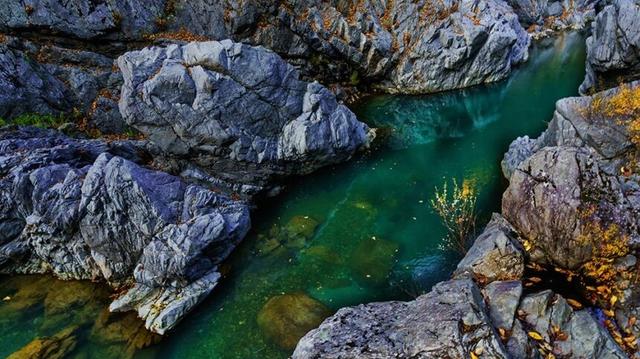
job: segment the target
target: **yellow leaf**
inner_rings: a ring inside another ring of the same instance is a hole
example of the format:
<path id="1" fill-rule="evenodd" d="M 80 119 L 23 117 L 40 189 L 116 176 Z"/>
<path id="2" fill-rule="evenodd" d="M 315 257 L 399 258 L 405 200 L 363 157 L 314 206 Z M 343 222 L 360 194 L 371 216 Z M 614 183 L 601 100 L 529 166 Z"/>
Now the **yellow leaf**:
<path id="1" fill-rule="evenodd" d="M 572 307 L 575 309 L 580 309 L 584 306 L 581 303 L 573 299 L 567 299 L 567 303 Z"/>
<path id="2" fill-rule="evenodd" d="M 614 306 L 617 301 L 618 301 L 618 297 L 615 295 L 613 295 L 610 299 L 611 306 Z"/>
<path id="3" fill-rule="evenodd" d="M 534 331 L 530 331 L 527 333 L 529 337 L 537 341 L 539 341 L 543 340 L 543 337 L 538 332 Z"/>
<path id="4" fill-rule="evenodd" d="M 614 317 L 614 315 L 615 315 L 613 311 L 609 310 L 603 310 L 603 312 L 606 316 L 610 317 Z"/>
<path id="5" fill-rule="evenodd" d="M 479 359 L 479 358 L 474 352 L 470 352 L 470 358 L 473 359 Z"/>

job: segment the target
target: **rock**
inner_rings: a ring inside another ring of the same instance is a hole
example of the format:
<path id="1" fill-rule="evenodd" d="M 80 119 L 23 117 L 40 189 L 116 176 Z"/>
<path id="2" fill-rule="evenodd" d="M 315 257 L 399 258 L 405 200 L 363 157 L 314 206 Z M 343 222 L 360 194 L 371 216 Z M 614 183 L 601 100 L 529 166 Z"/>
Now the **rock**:
<path id="1" fill-rule="evenodd" d="M 162 336 L 151 332 L 146 329 L 143 322 L 138 319 L 135 313 L 112 313 L 107 310 L 103 310 L 96 320 L 91 330 L 90 335 L 91 340 L 104 346 L 116 347 L 120 350 L 112 357 L 133 357 L 134 352 L 159 342 Z"/>
<path id="2" fill-rule="evenodd" d="M 42 66 L 29 60 L 25 53 L 2 42 L 0 46 L 0 69 L 4 69 L 0 73 L 0 117 L 7 119 L 26 112 L 33 112 L 47 114 L 55 111 L 55 108 L 71 106 L 65 96 L 65 85 L 51 74 Z"/>
<path id="3" fill-rule="evenodd" d="M 316 327 L 327 317 L 331 315 L 331 311 L 321 303 L 303 293 L 289 293 L 270 298 L 265 304 L 260 311 L 257 318 L 258 324 L 263 333 L 282 348 L 290 350 L 294 348 L 299 339 L 303 337 L 308 331 Z"/>
<path id="4" fill-rule="evenodd" d="M 627 178 L 621 174 L 620 168 L 628 163 L 627 155 L 633 147 L 624 125 L 617 121 L 604 118 L 599 113 L 591 113 L 589 109 L 595 97 L 569 98 L 558 101 L 553 119 L 545 133 L 536 140 L 536 152 L 522 162 L 512 174 L 509 187 L 503 195 L 502 210 L 504 215 L 527 242 L 528 252 L 532 260 L 540 264 L 548 264 L 574 270 L 591 258 L 591 247 L 586 239 L 594 231 L 593 224 L 599 225 L 603 231 L 614 225 L 624 230 L 622 234 L 634 238 L 634 228 L 638 228 L 636 211 L 640 208 L 640 203 L 637 198 L 640 189 L 634 177 Z M 612 90 L 596 95 L 603 98 L 613 95 L 618 90 Z"/>
<path id="5" fill-rule="evenodd" d="M 0 130 L 0 189 L 14 196 L 2 196 L 0 223 L 7 221 L 22 228 L 0 242 L 0 272 L 51 273 L 65 279 L 103 279 L 113 286 L 131 283 L 136 284 L 111 305 L 112 310 L 137 310 L 151 330 L 161 334 L 170 329 L 214 288 L 220 276 L 216 268 L 232 251 L 249 229 L 249 213 L 247 205 L 201 187 L 183 182 L 180 178 L 145 168 L 136 163 L 144 150 L 140 143 L 128 141 L 73 140 L 53 131 L 30 129 Z"/>
<path id="6" fill-rule="evenodd" d="M 84 115 L 87 122 L 84 126 L 89 126 L 106 134 L 120 133 L 124 132 L 124 122 L 117 108 L 117 101 L 122 81 L 121 76 L 113 70 L 114 60 L 104 55 L 89 51 L 71 49 L 52 45 L 44 45 L 15 37 L 6 37 L 4 43 L 0 43 L 0 89 L 0 117 L 9 120 L 24 114 L 48 114 L 55 115 L 64 114 L 71 120 Z"/>
<path id="7" fill-rule="evenodd" d="M 524 255 L 513 228 L 501 215 L 494 214 L 492 219 L 483 232 L 476 240 L 465 256 L 459 263 L 454 273 L 455 278 L 471 277 L 480 283 L 489 283 L 494 281 L 517 280 L 521 279 L 524 273 Z"/>
<path id="8" fill-rule="evenodd" d="M 290 236 L 301 236 L 306 239 L 310 239 L 314 234 L 319 222 L 312 218 L 308 216 L 295 216 L 286 225 L 285 229 Z"/>
<path id="9" fill-rule="evenodd" d="M 521 299 L 523 289 L 521 281 L 497 281 L 489 284 L 483 290 L 484 297 L 489 309 L 489 314 L 492 322 L 495 328 L 502 328 L 506 330 L 511 330 L 515 314 Z"/>
<path id="10" fill-rule="evenodd" d="M 386 284 L 392 269 L 396 261 L 397 253 L 400 246 L 396 243 L 375 237 L 371 237 L 363 240 L 357 245 L 352 254 L 348 263 L 353 275 L 358 282 L 369 285 L 377 286 Z"/>
<path id="11" fill-rule="evenodd" d="M 398 0 L 384 4 L 368 0 L 356 5 L 342 2 L 318 2 L 314 0 L 298 0 L 285 3 L 278 3 L 249 0 L 242 3 L 213 3 L 203 0 L 189 1 L 183 0 L 123 1 L 119 0 L 79 1 L 72 4 L 58 0 L 48 0 L 27 5 L 11 4 L 0 10 L 0 31 L 32 33 L 45 28 L 64 38 L 72 38 L 87 42 L 108 41 L 107 50 L 124 52 L 122 43 L 154 39 L 190 40 L 207 38 L 214 40 L 231 39 L 240 42 L 266 46 L 301 66 L 305 75 L 327 79 L 326 83 L 340 82 L 356 84 L 361 80 L 369 83 L 383 79 L 382 88 L 388 91 L 407 93 L 432 92 L 464 87 L 503 79 L 517 63 L 526 60 L 529 36 L 520 25 L 512 8 L 501 1 L 489 0 L 450 0 L 443 2 L 432 0 Z"/>
<path id="12" fill-rule="evenodd" d="M 221 42 L 195 42 L 182 46 L 153 47 L 127 53 L 117 60 L 125 79 L 119 108 L 128 124 L 145 134 L 165 152 L 177 156 L 188 156 L 215 175 L 219 169 L 238 182 L 244 182 L 243 174 L 249 167 L 254 176 L 263 172 L 266 176 L 285 173 L 307 173 L 321 166 L 342 161 L 351 157 L 356 150 L 368 144 L 372 135 L 367 126 L 357 121 L 356 116 L 343 105 L 337 103 L 334 95 L 317 83 L 307 83 L 298 79 L 298 72 L 274 53 L 263 48 L 249 46 L 225 40 Z"/>
<path id="13" fill-rule="evenodd" d="M 299 341 L 292 358 L 389 358 L 393 357 L 458 358 L 468 358 L 470 352 L 479 353 L 483 356 L 495 358 L 507 358 L 507 354 L 495 330 L 490 324 L 485 305 L 479 290 L 471 280 L 454 280 L 437 284 L 431 292 L 409 302 L 393 302 L 373 303 L 340 309 L 334 316 L 328 318 L 317 328 L 308 333 Z"/>
<path id="14" fill-rule="evenodd" d="M 144 33 L 150 33 L 156 29 L 155 23 L 164 13 L 166 0 L 138 1 L 129 2 L 114 0 L 101 0 L 93 2 L 88 0 L 80 0 L 72 3 L 55 0 L 47 0 L 27 4 L 19 3 L 9 3 L 0 10 L 0 29 L 30 29 L 46 28 L 55 33 L 62 33 L 69 37 L 77 37 L 83 39 L 90 39 L 116 32 L 121 34 L 121 39 L 140 39 Z"/>
<path id="15" fill-rule="evenodd" d="M 35 339 L 24 347 L 13 354 L 9 355 L 8 359 L 59 359 L 66 358 L 75 348 L 77 344 L 77 337 L 76 337 L 79 327 L 69 327 L 50 337 L 39 338 Z"/>
<path id="16" fill-rule="evenodd" d="M 637 25 L 640 21 L 640 3 L 636 0 L 613 0 L 600 11 L 592 25 L 591 35 L 587 40 L 587 65 L 585 79 L 580 88 L 580 92 L 584 94 L 616 86 L 621 82 L 628 82 L 640 78 L 640 57 L 638 49 L 640 48 L 640 29 Z"/>
<path id="17" fill-rule="evenodd" d="M 504 177 L 508 180 L 519 165 L 523 161 L 531 156 L 538 148 L 536 141 L 528 136 L 523 136 L 515 139 L 509 146 L 509 148 L 501 162 L 501 168 Z"/>
<path id="18" fill-rule="evenodd" d="M 522 299 L 519 309 L 523 323 L 542 336 L 544 341 L 552 346 L 555 355 L 562 357 L 601 358 L 627 358 L 626 354 L 617 345 L 611 336 L 586 309 L 575 311 L 569 306 L 564 298 L 548 290 L 529 295 Z M 567 336 L 565 340 L 555 339 L 553 327 Z"/>
<path id="19" fill-rule="evenodd" d="M 582 29 L 594 18 L 596 7 L 598 1 L 588 0 L 578 0 L 573 2 L 565 1 L 543 0 L 508 0 L 507 2 L 512 6 L 522 25 L 530 30 L 537 29 L 538 35 L 548 29 L 555 31 L 569 29 Z"/>

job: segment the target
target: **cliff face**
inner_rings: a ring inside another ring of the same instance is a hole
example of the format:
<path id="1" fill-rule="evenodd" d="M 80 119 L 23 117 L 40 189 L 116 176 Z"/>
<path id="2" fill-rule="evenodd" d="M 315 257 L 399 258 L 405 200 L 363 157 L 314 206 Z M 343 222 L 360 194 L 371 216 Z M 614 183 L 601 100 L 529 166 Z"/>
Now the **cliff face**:
<path id="1" fill-rule="evenodd" d="M 593 22 L 591 35 L 587 40 L 587 72 L 583 83 L 580 88 L 581 93 L 585 94 L 617 86 L 621 82 L 629 82 L 640 78 L 640 30 L 637 25 L 640 20 L 640 2 L 632 0 L 615 0 L 604 7 Z"/>
<path id="2" fill-rule="evenodd" d="M 101 42 L 100 51 L 113 53 L 134 46 L 138 43 L 159 38 L 205 38 L 213 40 L 231 39 L 266 46 L 301 67 L 303 74 L 331 83 L 338 82 L 356 83 L 360 81 L 373 82 L 385 91 L 405 93 L 424 93 L 464 87 L 505 78 L 515 64 L 526 60 L 529 36 L 518 23 L 517 17 L 509 6 L 500 1 L 435 1 L 431 0 L 374 2 L 366 1 L 342 1 L 318 2 L 309 0 L 268 2 L 256 0 L 237 2 L 180 1 L 170 0 L 121 2 L 117 0 L 64 2 L 52 0 L 30 4 L 12 3 L 0 10 L 0 29 L 11 34 L 36 36 L 41 32 L 75 40 Z"/>
<path id="3" fill-rule="evenodd" d="M 303 338 L 294 352 L 295 358 L 359 356 L 366 357 L 456 357 L 481 356 L 527 358 L 551 353 L 557 357 L 622 358 L 637 352 L 639 327 L 636 323 L 638 312 L 638 248 L 640 209 L 640 187 L 636 164 L 637 154 L 635 124 L 639 108 L 640 91 L 632 84 L 588 97 L 567 98 L 558 102 L 554 116 L 547 129 L 538 139 L 520 138 L 511 145 L 503 163 L 504 172 L 509 176 L 509 186 L 503 195 L 502 216 L 496 215 L 459 264 L 453 280 L 436 285 L 432 292 L 407 303 L 375 303 L 341 310 Z M 458 289 L 461 285 L 484 295 L 465 299 L 465 291 Z M 545 283 L 553 276 L 562 276 L 561 284 L 549 288 Z M 414 305 L 431 314 L 428 318 L 412 314 Z M 450 321 L 462 324 L 445 336 Z M 362 333 L 367 340 L 355 340 L 351 332 Z M 438 309 L 443 301 L 450 306 L 447 310 Z M 467 302 L 474 302 L 473 311 L 465 306 Z M 363 317 L 362 322 L 351 319 Z"/>

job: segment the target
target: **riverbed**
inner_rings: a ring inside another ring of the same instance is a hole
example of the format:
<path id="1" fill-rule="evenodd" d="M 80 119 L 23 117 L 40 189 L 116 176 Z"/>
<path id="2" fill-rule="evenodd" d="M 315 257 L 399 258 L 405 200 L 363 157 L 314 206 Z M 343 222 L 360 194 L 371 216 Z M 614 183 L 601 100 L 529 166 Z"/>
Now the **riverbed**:
<path id="1" fill-rule="evenodd" d="M 174 333 L 161 340 L 149 335 L 132 347 L 127 338 L 141 331 L 130 318 L 109 318 L 105 311 L 108 295 L 101 289 L 87 290 L 84 284 L 59 282 L 49 278 L 35 276 L 0 279 L 0 296 L 9 299 L 0 303 L 0 358 L 28 344 L 36 336 L 51 335 L 71 325 L 81 325 L 74 356 L 95 358 L 118 357 L 124 353 L 144 358 L 285 358 L 292 353 L 279 339 L 268 335 L 258 322 L 259 313 L 270 298 L 292 293 L 315 299 L 330 312 L 346 306 L 380 300 L 408 300 L 430 289 L 433 284 L 449 277 L 459 259 L 459 255 L 441 247 L 446 232 L 429 204 L 435 189 L 454 179 L 471 183 L 478 189 L 479 230 L 500 207 L 501 195 L 507 184 L 501 174 L 500 161 L 511 140 L 523 135 L 538 136 L 552 116 L 555 102 L 560 98 L 577 95 L 577 89 L 584 76 L 584 36 L 568 34 L 531 48 L 529 62 L 516 69 L 509 79 L 499 83 L 426 96 L 379 95 L 365 98 L 351 107 L 361 120 L 381 129 L 384 139 L 377 147 L 349 162 L 291 181 L 283 194 L 261 205 L 253 215 L 254 229 L 223 269 L 224 281 L 204 303 L 184 320 Z M 64 303 L 84 291 L 89 296 L 71 307 L 65 307 L 48 296 Z M 69 314 L 67 319 L 60 319 L 60 306 Z M 126 319 L 128 326 L 114 325 Z M 153 344 L 141 351 L 135 347 Z M 19 305 L 28 298 L 29 305 Z"/>

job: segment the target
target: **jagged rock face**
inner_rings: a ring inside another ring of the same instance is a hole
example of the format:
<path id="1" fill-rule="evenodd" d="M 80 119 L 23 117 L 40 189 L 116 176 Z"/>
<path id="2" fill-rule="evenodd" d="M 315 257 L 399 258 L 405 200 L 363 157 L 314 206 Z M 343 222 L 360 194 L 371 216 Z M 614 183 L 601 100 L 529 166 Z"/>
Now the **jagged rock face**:
<path id="1" fill-rule="evenodd" d="M 62 1 L 58 0 L 7 2 L 0 10 L 0 29 L 6 30 L 11 29 L 47 29 L 73 37 L 88 39 L 106 35 L 115 32 L 121 32 L 124 38 L 135 39 L 142 37 L 146 33 L 150 33 L 156 30 L 156 21 L 163 15 L 166 4 L 171 2 L 167 0 L 136 0 L 132 1 L 112 0 L 103 0 L 99 1 L 85 0 Z"/>
<path id="2" fill-rule="evenodd" d="M 261 0 L 221 3 L 208 0 L 188 1 L 184 0 L 124 1 L 111 0 L 93 1 L 80 0 L 65 2 L 49 0 L 28 4 L 14 3 L 0 10 L 0 30 L 21 32 L 48 28 L 70 37 L 85 39 L 105 38 L 111 40 L 143 40 L 160 31 L 177 31 L 181 29 L 216 40 L 231 39 L 265 46 L 302 65 L 306 74 L 323 77 L 330 82 L 366 80 L 373 81 L 384 80 L 380 87 L 390 92 L 421 93 L 460 88 L 505 78 L 515 64 L 526 60 L 529 36 L 520 25 L 514 11 L 502 1 L 489 0 L 473 1 L 398 0 L 385 2 L 333 0 L 329 2 L 306 0 L 272 2 Z"/>
<path id="3" fill-rule="evenodd" d="M 31 130 L 4 130 L 0 135 L 0 160 L 2 199 L 0 222 L 3 236 L 0 240 L 0 271 L 7 273 L 34 273 L 51 272 L 64 279 L 103 279 L 114 286 L 132 283 L 134 287 L 112 305 L 113 310 L 137 309 L 149 329 L 161 333 L 171 328 L 216 285 L 220 276 L 215 269 L 232 251 L 249 229 L 248 206 L 204 188 L 186 183 L 177 177 L 147 169 L 132 161 L 140 161 L 141 144 L 126 142 L 107 143 L 95 140 L 71 140 L 53 131 Z"/>
<path id="4" fill-rule="evenodd" d="M 562 29 L 570 27 L 577 28 L 583 28 L 591 20 L 595 17 L 595 7 L 599 0 L 579 0 L 575 1 L 559 0 L 508 0 L 508 2 L 513 8 L 523 26 L 532 29 L 544 27 L 552 27 L 552 29 Z"/>
<path id="5" fill-rule="evenodd" d="M 570 307 L 566 299 L 550 290 L 540 292 L 528 295 L 521 299 L 518 309 L 519 315 L 507 345 L 512 356 L 518 358 L 531 357 L 532 348 L 540 345 L 545 346 L 558 357 L 585 358 L 628 358 L 627 354 L 617 345 L 611 336 L 606 330 L 587 309 L 575 310 Z M 542 340 L 535 341 L 527 338 L 527 330 L 541 334 Z"/>
<path id="6" fill-rule="evenodd" d="M 259 47 L 253 47 L 225 40 L 221 42 L 195 42 L 182 46 L 154 47 L 127 53 L 118 59 L 125 80 L 119 107 L 127 123 L 144 133 L 166 152 L 176 156 L 199 157 L 200 164 L 205 167 L 220 166 L 219 162 L 233 162 L 240 166 L 244 164 L 258 164 L 264 167 L 266 172 L 305 173 L 324 165 L 346 160 L 359 148 L 368 144 L 371 135 L 368 127 L 356 119 L 355 115 L 342 104 L 337 103 L 334 95 L 318 83 L 307 83 L 298 79 L 298 72 L 273 52 Z"/>
<path id="7" fill-rule="evenodd" d="M 119 96 L 122 79 L 119 73 L 113 71 L 114 60 L 106 56 L 90 51 L 77 50 L 49 45 L 42 45 L 13 37 L 6 37 L 0 43 L 0 117 L 8 120 L 23 114 L 49 114 L 53 115 L 78 113 L 86 116 L 89 125 L 105 133 L 121 133 L 124 129 L 124 124 L 117 107 L 117 100 Z"/>
<path id="8" fill-rule="evenodd" d="M 491 325 L 481 293 L 472 280 L 453 280 L 436 285 L 431 292 L 422 296 L 411 302 L 394 302 L 374 303 L 341 309 L 333 316 L 324 321 L 318 329 L 313 330 L 300 340 L 292 358 L 390 358 L 394 357 L 431 358 L 468 358 L 471 352 L 493 358 L 507 358 L 508 355 L 496 331 Z"/>
<path id="9" fill-rule="evenodd" d="M 580 87 L 581 94 L 617 86 L 621 81 L 626 82 L 640 78 L 640 29 L 637 25 L 640 21 L 640 2 L 636 0 L 614 0 L 600 11 L 592 25 L 592 34 L 587 40 L 587 72 L 584 81 Z"/>
<path id="10" fill-rule="evenodd" d="M 13 117 L 13 114 L 19 114 L 29 111 L 44 113 L 51 113 L 54 109 L 68 107 L 68 101 L 65 97 L 65 88 L 63 83 L 42 67 L 29 61 L 23 52 L 12 48 L 7 43 L 1 43 L 0 48 L 0 117 L 7 118 Z"/>
<path id="11" fill-rule="evenodd" d="M 532 153 L 531 157 L 519 156 L 521 161 L 510 177 L 510 185 L 503 196 L 503 214 L 522 236 L 533 246 L 529 252 L 533 261 L 543 264 L 549 264 L 571 269 L 577 268 L 591 257 L 591 247 L 578 240 L 593 230 L 587 225 L 594 222 L 611 223 L 621 227 L 633 242 L 637 236 L 640 187 L 633 177 L 622 176 L 620 168 L 628 163 L 627 155 L 632 147 L 625 129 L 618 121 L 593 117 L 587 111 L 593 98 L 565 98 L 558 102 L 554 117 L 546 132 L 536 140 L 525 143 L 524 150 L 518 148 L 523 141 L 514 141 L 509 152 Z M 590 206 L 598 207 L 594 215 L 588 214 Z M 610 91 L 597 96 L 611 96 L 614 92 Z M 518 156 L 507 154 L 505 158 Z"/>
<path id="12" fill-rule="evenodd" d="M 289 25 L 298 34 L 317 51 L 332 58 L 344 59 L 366 79 L 382 79 L 378 86 L 389 92 L 408 93 L 425 93 L 465 87 L 485 82 L 497 81 L 507 76 L 512 66 L 527 59 L 529 37 L 519 24 L 511 8 L 502 2 L 492 1 L 397 1 L 382 3 L 366 1 L 358 2 L 335 1 L 319 4 L 313 1 L 299 1 L 291 11 L 281 10 L 280 15 Z"/>
<path id="13" fill-rule="evenodd" d="M 454 273 L 454 278 L 460 278 L 469 277 L 481 283 L 489 283 L 495 281 L 513 280 L 520 279 L 524 272 L 524 255 L 514 229 L 501 215 L 494 214 L 490 222 L 481 235 L 477 237 L 474 243 L 465 256 L 459 263 Z"/>

